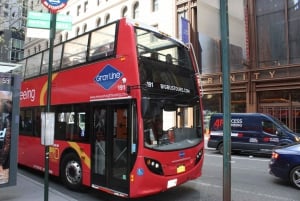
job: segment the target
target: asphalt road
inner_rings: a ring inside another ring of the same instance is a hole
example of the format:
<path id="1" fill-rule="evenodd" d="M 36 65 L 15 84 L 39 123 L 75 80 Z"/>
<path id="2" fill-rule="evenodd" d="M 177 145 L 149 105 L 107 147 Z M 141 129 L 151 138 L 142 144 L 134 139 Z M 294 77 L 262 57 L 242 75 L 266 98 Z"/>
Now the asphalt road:
<path id="1" fill-rule="evenodd" d="M 269 157 L 263 157 L 243 155 L 232 155 L 231 166 L 231 182 L 230 193 L 232 201 L 300 201 L 300 191 L 292 187 L 286 182 L 269 175 L 268 168 Z M 223 190 L 228 188 L 223 188 L 223 161 L 222 156 L 211 150 L 206 150 L 205 159 L 202 177 L 178 187 L 174 188 L 162 193 L 144 198 L 136 199 L 129 199 L 136 201 L 211 201 L 223 201 Z M 88 189 L 84 192 L 74 192 L 67 189 L 55 178 L 50 178 L 50 187 L 77 200 L 94 201 L 110 201 L 125 200 L 92 189 Z M 18 173 L 30 177 L 43 185 L 43 175 L 20 168 Z"/>

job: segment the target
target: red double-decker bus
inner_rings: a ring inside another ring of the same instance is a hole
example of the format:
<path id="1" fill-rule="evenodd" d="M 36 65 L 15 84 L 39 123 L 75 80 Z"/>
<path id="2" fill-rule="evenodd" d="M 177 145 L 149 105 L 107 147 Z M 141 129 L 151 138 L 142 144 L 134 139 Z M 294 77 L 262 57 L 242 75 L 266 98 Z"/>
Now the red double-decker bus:
<path id="1" fill-rule="evenodd" d="M 203 162 L 204 148 L 203 123 L 200 92 L 199 73 L 190 49 L 179 41 L 140 23 L 124 18 L 61 43 L 54 46 L 53 57 L 53 67 L 51 95 L 51 112 L 55 112 L 55 137 L 54 144 L 50 146 L 49 173 L 60 177 L 65 185 L 72 189 L 77 189 L 84 185 L 123 197 L 140 197 L 161 192 L 201 176 Z M 44 171 L 44 147 L 41 143 L 41 112 L 46 112 L 49 49 L 23 59 L 24 68 L 20 99 L 20 128 L 18 156 L 19 164 Z"/>

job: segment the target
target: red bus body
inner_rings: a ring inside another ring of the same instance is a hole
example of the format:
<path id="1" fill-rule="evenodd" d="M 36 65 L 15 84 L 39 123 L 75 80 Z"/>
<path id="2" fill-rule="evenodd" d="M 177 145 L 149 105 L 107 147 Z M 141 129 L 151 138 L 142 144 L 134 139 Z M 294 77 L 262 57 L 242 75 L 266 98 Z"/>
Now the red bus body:
<path id="1" fill-rule="evenodd" d="M 142 89 L 140 75 L 134 24 L 126 19 L 122 19 L 117 22 L 114 54 L 103 59 L 87 62 L 53 71 L 51 94 L 51 110 L 60 115 L 74 115 L 77 122 L 84 123 L 84 129 L 78 135 L 72 130 L 81 128 L 79 124 L 75 127 L 76 122 L 55 119 L 55 135 L 59 135 L 59 125 L 71 126 L 71 129 L 63 127 L 63 137 L 55 138 L 54 144 L 50 146 L 49 173 L 56 176 L 65 177 L 66 167 L 74 168 L 76 176 L 80 185 L 89 186 L 121 197 L 140 197 L 165 191 L 170 188 L 174 187 L 201 176 L 203 161 L 204 139 L 203 134 L 201 100 L 197 80 L 193 80 L 196 86 L 195 96 L 198 97 L 199 115 L 198 122 L 201 136 L 191 140 L 194 144 L 185 148 L 173 148 L 171 141 L 159 151 L 158 141 L 148 147 L 145 144 L 145 127 L 143 112 Z M 22 84 L 20 98 L 21 118 L 32 118 L 28 122 L 33 124 L 27 131 L 20 129 L 18 156 L 19 164 L 43 171 L 45 160 L 44 152 L 45 148 L 41 144 L 40 131 L 36 132 L 40 126 L 39 113 L 45 110 L 47 95 L 47 74 L 39 74 L 27 79 L 25 70 L 24 80 Z M 105 109 L 107 120 L 106 129 L 111 132 L 105 134 L 107 145 L 105 149 L 105 170 L 103 174 L 96 171 L 95 150 L 92 146 L 95 142 L 96 137 L 95 108 Z M 65 182 L 70 187 L 75 189 L 79 186 L 74 183 L 69 185 L 66 177 Z M 75 108 L 73 113 L 67 113 L 64 108 Z M 184 131 L 183 126 L 177 126 L 181 128 L 174 128 L 175 132 Z M 121 143 L 123 151 L 115 151 Z M 84 116 L 84 120 L 79 120 L 80 114 Z M 178 119 L 172 122 L 182 124 Z M 118 136 L 121 130 L 125 136 Z M 175 88 L 176 93 L 183 90 Z M 63 158 L 72 158 L 71 156 L 78 156 L 69 160 Z M 179 116 L 179 108 L 175 112 Z M 126 117 L 126 122 L 121 119 Z M 164 132 L 173 133 L 170 130 Z M 152 163 L 155 167 L 151 169 Z M 190 110 L 186 109 L 186 114 Z M 23 122 L 21 119 L 20 126 Z M 70 130 L 70 134 L 66 133 Z M 154 168 L 158 167 L 158 171 Z"/>

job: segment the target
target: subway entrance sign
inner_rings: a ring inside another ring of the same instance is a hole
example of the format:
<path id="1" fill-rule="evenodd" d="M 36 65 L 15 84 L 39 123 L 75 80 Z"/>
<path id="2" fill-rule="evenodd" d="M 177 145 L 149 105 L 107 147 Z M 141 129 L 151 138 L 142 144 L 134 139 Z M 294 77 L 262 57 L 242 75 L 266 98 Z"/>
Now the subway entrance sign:
<path id="1" fill-rule="evenodd" d="M 49 29 L 50 29 L 50 20 L 51 14 L 49 13 L 34 12 L 30 12 L 28 13 L 27 22 L 27 27 L 30 28 Z M 68 15 L 58 14 L 57 13 L 56 25 L 56 29 L 61 30 L 72 30 L 72 17 Z"/>

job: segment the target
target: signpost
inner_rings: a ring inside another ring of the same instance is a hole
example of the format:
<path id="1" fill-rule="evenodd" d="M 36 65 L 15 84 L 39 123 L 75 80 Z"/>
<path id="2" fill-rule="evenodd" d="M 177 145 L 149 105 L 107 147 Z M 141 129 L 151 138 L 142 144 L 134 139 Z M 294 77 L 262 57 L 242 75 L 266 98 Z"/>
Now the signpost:
<path id="1" fill-rule="evenodd" d="M 230 93 L 230 76 L 229 53 L 229 38 L 228 33 L 229 35 L 228 22 L 228 4 L 227 0 L 220 0 L 220 8 L 221 36 L 222 58 L 223 88 L 223 116 L 224 122 L 223 131 L 224 129 L 223 142 L 224 147 L 223 156 L 223 200 L 231 200 L 231 114 L 231 107 L 230 102 L 231 104 Z"/>
<path id="2" fill-rule="evenodd" d="M 27 22 L 27 27 L 32 28 L 50 29 L 50 22 L 51 14 L 49 13 L 34 12 L 30 12 L 28 13 Z M 57 14 L 56 25 L 56 29 L 59 30 L 72 30 L 72 17 L 67 15 Z"/>
<path id="3" fill-rule="evenodd" d="M 51 13 L 55 13 L 59 10 L 63 8 L 67 5 L 67 0 L 42 0 L 42 3 L 45 7 L 49 9 Z"/>
<path id="4" fill-rule="evenodd" d="M 49 45 L 50 45 L 49 50 L 49 63 L 48 72 L 47 93 L 47 113 L 50 113 L 51 99 L 51 92 L 52 74 L 53 52 L 54 42 L 56 30 L 56 23 L 57 17 L 56 15 L 57 11 L 65 7 L 67 3 L 67 0 L 42 0 L 42 4 L 47 8 L 49 9 L 50 13 L 50 24 Z M 48 190 L 49 165 L 49 147 L 52 143 L 46 143 L 45 146 L 45 167 L 44 196 L 44 201 L 48 201 L 48 194 L 49 188 Z M 45 26 L 44 22 L 41 23 L 33 22 L 33 26 L 36 23 Z M 70 20 L 66 17 L 61 17 L 62 20 Z M 47 16 L 43 17 L 48 19 L 48 17 Z M 66 22 L 68 23 L 66 24 L 70 23 L 72 22 Z"/>

